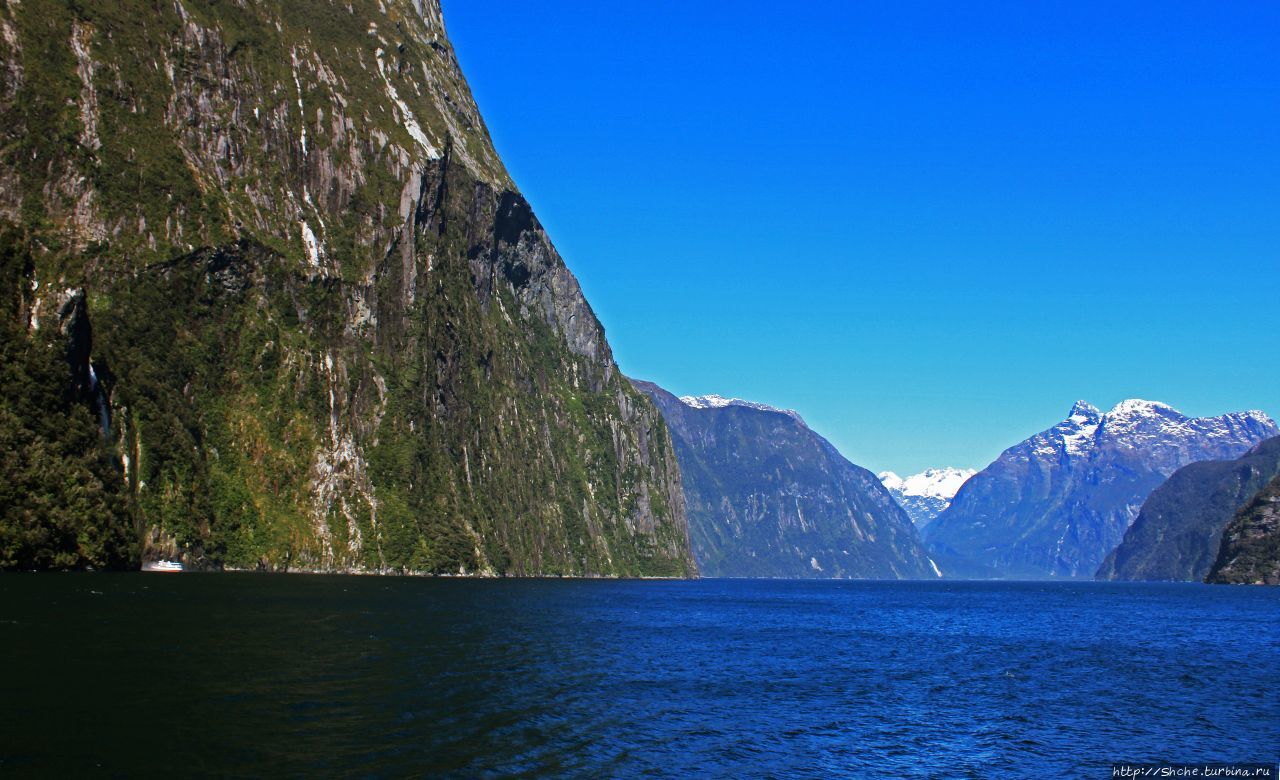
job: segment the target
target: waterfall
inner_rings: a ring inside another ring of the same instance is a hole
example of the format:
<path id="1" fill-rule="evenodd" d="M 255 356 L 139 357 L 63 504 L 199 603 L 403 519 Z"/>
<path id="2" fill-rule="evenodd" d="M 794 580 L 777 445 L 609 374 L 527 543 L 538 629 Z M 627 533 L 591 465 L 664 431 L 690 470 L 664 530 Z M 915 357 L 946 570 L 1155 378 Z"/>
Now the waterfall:
<path id="1" fill-rule="evenodd" d="M 91 362 L 88 369 L 91 392 L 95 409 L 98 413 L 103 438 L 110 438 L 110 414 L 108 401 L 100 386 L 96 372 Z"/>

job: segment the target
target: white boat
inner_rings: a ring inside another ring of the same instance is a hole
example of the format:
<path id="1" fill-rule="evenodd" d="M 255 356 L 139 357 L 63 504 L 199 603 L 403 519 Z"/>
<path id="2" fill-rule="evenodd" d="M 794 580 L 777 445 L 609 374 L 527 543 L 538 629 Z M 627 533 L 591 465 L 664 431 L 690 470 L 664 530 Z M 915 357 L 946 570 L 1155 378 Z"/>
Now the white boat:
<path id="1" fill-rule="evenodd" d="M 164 560 L 158 561 L 150 561 L 143 563 L 142 571 L 161 572 L 179 572 L 183 571 L 183 566 L 181 562 Z"/>

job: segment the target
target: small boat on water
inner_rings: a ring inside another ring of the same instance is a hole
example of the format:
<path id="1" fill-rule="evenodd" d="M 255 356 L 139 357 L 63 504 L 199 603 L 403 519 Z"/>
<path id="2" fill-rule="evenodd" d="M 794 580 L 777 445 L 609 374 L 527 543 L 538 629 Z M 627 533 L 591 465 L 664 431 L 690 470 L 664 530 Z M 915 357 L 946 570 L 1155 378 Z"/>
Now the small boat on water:
<path id="1" fill-rule="evenodd" d="M 183 566 L 181 562 L 164 560 L 158 561 L 149 561 L 144 563 L 142 567 L 142 571 L 157 572 L 179 572 L 183 571 Z"/>

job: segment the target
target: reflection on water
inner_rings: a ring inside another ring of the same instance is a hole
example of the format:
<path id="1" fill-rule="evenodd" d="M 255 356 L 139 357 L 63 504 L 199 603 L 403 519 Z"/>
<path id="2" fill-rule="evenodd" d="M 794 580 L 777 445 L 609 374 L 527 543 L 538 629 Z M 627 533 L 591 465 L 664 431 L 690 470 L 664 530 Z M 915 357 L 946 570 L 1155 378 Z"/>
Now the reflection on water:
<path id="1" fill-rule="evenodd" d="M 5 672 L 0 771 L 137 773 L 149 767 L 187 774 L 528 775 L 816 774 L 1028 776 L 1037 771 L 1096 776 L 1113 760 L 1276 760 L 1280 729 L 1274 694 L 1280 685 L 1280 589 L 1075 583 L 859 583 L 754 581 L 644 582 L 531 580 L 485 581 L 229 574 L 7 575 L 0 579 L 0 654 Z"/>

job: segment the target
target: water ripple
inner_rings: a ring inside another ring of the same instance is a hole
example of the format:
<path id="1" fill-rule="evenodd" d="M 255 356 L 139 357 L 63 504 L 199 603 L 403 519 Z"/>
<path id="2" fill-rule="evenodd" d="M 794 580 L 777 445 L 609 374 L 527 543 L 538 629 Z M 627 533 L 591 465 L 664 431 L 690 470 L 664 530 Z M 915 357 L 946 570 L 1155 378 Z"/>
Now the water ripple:
<path id="1" fill-rule="evenodd" d="M 0 737 L 0 768 L 66 774 L 100 767 L 109 775 L 135 773 L 141 741 L 168 767 L 183 774 L 502 777 L 699 776 L 1103 776 L 1111 760 L 1275 761 L 1280 732 L 1273 694 L 1280 686 L 1280 590 L 1087 583 L 975 583 L 468 581 L 232 575 L 166 577 L 70 575 L 0 579 L 0 658 L 13 674 L 0 706 L 7 728 Z"/>

